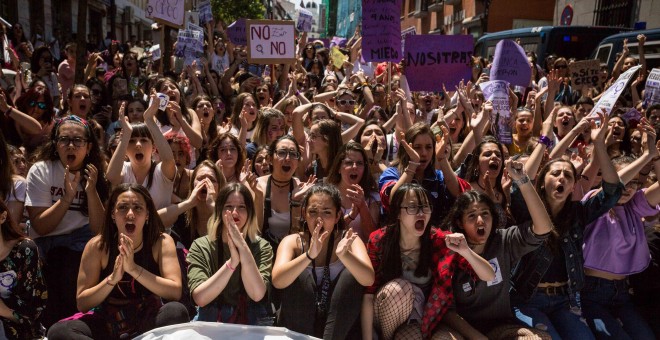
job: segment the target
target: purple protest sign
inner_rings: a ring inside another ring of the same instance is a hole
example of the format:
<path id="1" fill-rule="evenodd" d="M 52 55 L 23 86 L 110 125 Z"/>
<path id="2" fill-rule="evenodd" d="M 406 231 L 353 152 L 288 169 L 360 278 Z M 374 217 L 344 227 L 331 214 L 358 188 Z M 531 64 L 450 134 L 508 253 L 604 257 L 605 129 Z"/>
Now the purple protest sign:
<path id="1" fill-rule="evenodd" d="M 492 102 L 493 110 L 491 114 L 491 130 L 498 138 L 501 142 L 508 145 L 512 143 L 512 134 L 510 120 L 512 118 L 509 100 L 509 83 L 501 80 L 495 80 L 479 84 L 480 87 L 486 100 Z"/>
<path id="2" fill-rule="evenodd" d="M 328 47 L 339 46 L 340 47 L 346 47 L 347 40 L 346 38 L 334 36 L 331 40 L 329 44 L 329 46 L 327 44 L 326 47 Z"/>
<path id="3" fill-rule="evenodd" d="M 529 86 L 531 77 L 531 69 L 525 52 L 523 48 L 512 40 L 501 40 L 496 46 L 493 63 L 490 72 L 490 80 L 501 80 L 506 81 L 513 85 L 521 86 L 525 88 Z"/>
<path id="4" fill-rule="evenodd" d="M 246 20 L 242 18 L 229 25 L 227 29 L 228 38 L 234 45 L 238 45 L 247 46 Z"/>
<path id="5" fill-rule="evenodd" d="M 401 58 L 400 56 L 401 46 L 401 25 L 400 20 L 401 0 L 362 0 L 362 54 L 366 61 L 379 62 L 399 62 Z"/>
<path id="6" fill-rule="evenodd" d="M 473 37 L 469 35 L 410 35 L 406 39 L 404 58 L 406 63 L 405 71 L 409 86 L 412 91 L 441 91 L 443 82 L 447 88 L 453 89 L 462 80 L 470 81 L 472 74 L 471 68 L 473 49 Z"/>

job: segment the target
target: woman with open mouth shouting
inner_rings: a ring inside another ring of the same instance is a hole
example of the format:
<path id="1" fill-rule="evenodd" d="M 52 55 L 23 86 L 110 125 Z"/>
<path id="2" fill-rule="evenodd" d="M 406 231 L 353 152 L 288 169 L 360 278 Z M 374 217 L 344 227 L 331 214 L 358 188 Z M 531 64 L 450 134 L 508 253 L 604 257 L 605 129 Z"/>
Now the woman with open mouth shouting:
<path id="1" fill-rule="evenodd" d="M 454 173 L 448 160 L 447 145 L 449 137 L 448 130 L 443 126 L 445 133 L 441 136 L 435 136 L 428 125 L 424 123 L 416 123 L 405 132 L 400 134 L 398 138 L 401 144 L 398 150 L 397 158 L 392 162 L 390 167 L 383 172 L 379 180 L 379 188 L 382 204 L 386 211 L 389 209 L 391 194 L 397 190 L 402 184 L 413 182 L 420 184 L 428 191 L 433 209 L 431 220 L 431 225 L 439 225 L 456 197 L 462 193 L 462 189 L 469 186 L 465 181 L 459 182 L 458 178 Z"/>
<path id="2" fill-rule="evenodd" d="M 363 241 L 367 241 L 370 234 L 378 227 L 380 214 L 380 199 L 375 182 L 369 170 L 367 154 L 363 147 L 357 142 L 351 141 L 341 148 L 330 169 L 326 182 L 335 185 L 341 193 L 343 217 L 346 225 L 352 229 Z"/>
<path id="3" fill-rule="evenodd" d="M 269 145 L 281 137 L 286 134 L 285 116 L 278 109 L 272 108 L 265 108 L 258 119 L 255 128 L 252 140 L 252 142 L 248 143 L 246 147 L 247 155 L 248 158 L 252 159 L 258 146 L 265 145 Z"/>
<path id="4" fill-rule="evenodd" d="M 207 153 L 207 159 L 210 160 L 216 164 L 223 174 L 227 183 L 240 182 L 241 178 L 241 172 L 245 164 L 246 156 L 244 144 L 240 143 L 238 138 L 230 132 L 226 132 L 219 135 L 211 144 Z"/>
<path id="5" fill-rule="evenodd" d="M 49 140 L 37 153 L 37 162 L 30 168 L 27 178 L 26 205 L 30 223 L 29 236 L 34 239 L 38 246 L 47 266 L 44 275 L 51 294 L 43 321 L 46 326 L 76 312 L 75 293 L 77 270 L 85 244 L 102 229 L 104 208 L 103 203 L 108 196 L 108 184 L 105 178 L 105 166 L 98 141 L 94 136 L 88 122 L 76 116 L 68 116 L 56 121 Z"/>
<path id="6" fill-rule="evenodd" d="M 432 227 L 431 220 L 433 206 L 425 189 L 417 183 L 405 183 L 397 188 L 392 195 L 389 217 L 392 224 L 372 232 L 367 248 L 371 263 L 376 271 L 375 281 L 365 292 L 362 299 L 361 322 L 363 339 L 371 339 L 374 331 L 378 332 L 380 338 L 388 340 L 393 338 L 406 339 L 436 338 L 441 339 L 449 335 L 445 328 L 437 326 L 445 316 L 453 302 L 451 277 L 460 269 L 470 272 L 473 280 L 494 280 L 495 274 L 489 263 L 470 249 L 462 233 L 449 234 Z"/>
<path id="7" fill-rule="evenodd" d="M 84 250 L 78 276 L 77 305 L 80 312 L 63 321 L 57 323 L 49 329 L 48 338 L 57 339 L 70 339 L 82 336 L 98 339 L 103 338 L 121 338 L 134 337 L 155 328 L 189 321 L 188 313 L 184 305 L 178 302 L 182 293 L 182 280 L 174 241 L 169 235 L 163 232 L 164 228 L 149 193 L 143 186 L 132 183 L 123 183 L 114 189 L 108 202 L 109 209 L 105 214 L 105 222 L 99 234 L 89 241 Z M 162 300 L 172 301 L 163 304 Z"/>
<path id="8" fill-rule="evenodd" d="M 583 288 L 585 280 L 583 266 L 583 242 L 584 228 L 615 206 L 623 191 L 623 186 L 614 166 L 609 160 L 605 143 L 605 137 L 607 133 L 607 115 L 599 113 L 597 117 L 589 118 L 592 126 L 591 135 L 594 146 L 595 159 L 601 170 L 603 179 L 601 192 L 580 202 L 571 199 L 578 174 L 570 161 L 559 158 L 551 161 L 542 168 L 536 180 L 536 189 L 551 217 L 554 228 L 547 240 L 533 252 L 524 255 L 512 275 L 512 303 L 516 317 L 528 326 L 545 330 L 555 339 L 563 338 L 588 339 L 594 338 L 588 326 L 581 319 L 581 312 L 579 291 Z M 519 189 L 514 185 L 511 191 L 511 211 L 518 224 L 530 220 L 529 207 L 521 197 Z M 531 166 L 529 160 L 525 165 L 528 170 Z M 601 126 L 596 125 L 596 120 L 602 121 Z"/>
<path id="9" fill-rule="evenodd" d="M 519 336 L 532 336 L 541 333 L 547 340 L 550 336 L 534 328 L 527 328 L 516 319 L 512 312 L 509 293 L 511 286 L 509 277 L 515 264 L 523 255 L 532 251 L 544 242 L 552 230 L 552 222 L 539 197 L 520 162 L 508 161 L 506 167 L 509 176 L 517 184 L 530 211 L 532 221 L 504 229 L 497 228 L 499 217 L 495 202 L 483 192 L 474 190 L 468 191 L 459 196 L 444 221 L 442 229 L 464 234 L 471 249 L 488 261 L 495 269 L 495 278 L 491 281 L 474 281 L 469 273 L 461 270 L 456 272 L 452 279 L 456 311 L 465 320 L 451 326 L 468 339 L 483 338 L 487 335 L 489 339 L 509 339 Z"/>
<path id="10" fill-rule="evenodd" d="M 237 96 L 232 110 L 232 114 L 230 120 L 232 128 L 231 127 L 231 132 L 234 136 L 238 137 L 242 144 L 252 140 L 259 112 L 258 102 L 256 102 L 254 97 L 251 93 L 245 92 Z"/>
<path id="11" fill-rule="evenodd" d="M 218 125 L 216 119 L 216 111 L 213 105 L 211 98 L 205 95 L 199 95 L 193 99 L 191 105 L 195 112 L 200 122 L 203 141 L 203 146 L 199 149 L 197 151 L 195 158 L 200 162 L 206 158 L 207 151 L 210 144 L 218 135 Z"/>
<path id="12" fill-rule="evenodd" d="M 195 240 L 190 249 L 187 259 L 188 263 L 188 283 L 194 303 L 199 306 L 198 321 L 207 321 L 239 324 L 271 326 L 272 322 L 267 294 L 270 285 L 273 254 L 272 249 L 266 240 L 258 236 L 259 232 L 254 201 L 250 192 L 244 185 L 237 183 L 230 183 L 219 191 L 215 205 L 213 218 L 209 225 L 208 234 Z"/>
<path id="13" fill-rule="evenodd" d="M 154 200 L 157 209 L 167 208 L 172 202 L 173 182 L 176 172 L 176 165 L 170 146 L 156 124 L 155 116 L 160 100 L 157 96 L 152 94 L 152 102 L 144 114 L 144 124 L 130 124 L 128 119 L 125 115 L 125 103 L 120 107 L 119 118 L 121 125 L 121 140 L 110 161 L 106 175 L 111 183 L 116 186 L 122 183 L 137 183 L 148 189 Z M 157 149 L 161 162 L 155 162 L 152 158 L 155 149 Z M 167 225 L 174 221 L 163 221 Z M 125 163 L 124 158 L 128 157 L 129 161 Z"/>
<path id="14" fill-rule="evenodd" d="M 280 245 L 273 270 L 273 286 L 281 290 L 281 307 L 277 324 L 295 331 L 327 339 L 349 339 L 358 338 L 359 334 L 352 334 L 351 330 L 359 318 L 360 311 L 359 307 L 362 294 L 362 287 L 371 285 L 374 281 L 374 270 L 369 259 L 364 243 L 352 229 L 346 228 L 342 214 L 340 193 L 334 185 L 322 184 L 313 186 L 306 194 L 302 204 L 302 230 L 284 238 Z"/>
<path id="15" fill-rule="evenodd" d="M 68 114 L 75 115 L 81 118 L 86 119 L 90 119 L 92 108 L 91 92 L 87 86 L 82 84 L 74 84 L 71 88 L 67 98 Z"/>

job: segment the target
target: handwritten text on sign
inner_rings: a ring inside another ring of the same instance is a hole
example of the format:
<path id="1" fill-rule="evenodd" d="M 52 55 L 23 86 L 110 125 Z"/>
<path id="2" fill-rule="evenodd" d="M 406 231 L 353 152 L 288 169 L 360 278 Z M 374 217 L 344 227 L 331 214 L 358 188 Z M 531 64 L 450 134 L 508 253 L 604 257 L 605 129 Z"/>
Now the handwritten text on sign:
<path id="1" fill-rule="evenodd" d="M 585 87 L 597 87 L 599 84 L 600 62 L 599 60 L 584 60 L 582 61 L 573 62 L 569 64 L 569 69 L 571 80 L 571 85 L 574 90 L 579 90 Z"/>
<path id="2" fill-rule="evenodd" d="M 386 61 L 393 62 L 399 62 L 401 58 L 401 37 L 400 18 L 401 0 L 364 0 L 362 10 L 362 55 L 366 61 L 382 62 Z"/>
<path id="3" fill-rule="evenodd" d="M 411 91 L 441 91 L 443 82 L 447 88 L 453 88 L 462 80 L 471 80 L 471 68 L 473 49 L 473 37 L 469 35 L 411 35 L 406 38 L 404 59 L 406 63 L 405 71 Z"/>
<path id="4" fill-rule="evenodd" d="M 184 0 L 149 0 L 146 11 L 149 18 L 160 19 L 175 26 L 182 26 L 184 22 Z"/>
<path id="5" fill-rule="evenodd" d="M 512 85 L 526 87 L 529 85 L 531 77 L 531 69 L 525 52 L 522 47 L 513 41 L 504 39 L 500 41 L 496 46 L 494 58 L 490 73 L 490 80 L 503 80 L 508 82 Z"/>
<path id="6" fill-rule="evenodd" d="M 282 63 L 295 59 L 294 30 L 294 21 L 254 20 L 247 20 L 248 40 L 248 61 L 251 63 L 263 64 Z"/>

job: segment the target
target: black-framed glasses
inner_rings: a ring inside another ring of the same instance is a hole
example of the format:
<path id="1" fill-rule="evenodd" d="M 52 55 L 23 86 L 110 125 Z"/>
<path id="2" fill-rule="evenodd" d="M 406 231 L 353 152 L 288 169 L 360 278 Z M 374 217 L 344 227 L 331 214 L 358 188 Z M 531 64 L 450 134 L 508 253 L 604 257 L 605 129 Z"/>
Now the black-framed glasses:
<path id="1" fill-rule="evenodd" d="M 432 212 L 432 206 L 428 205 L 422 205 L 420 206 L 413 205 L 409 206 L 402 206 L 401 209 L 405 209 L 407 214 L 410 215 L 416 215 L 420 213 L 421 212 L 425 214 L 428 214 Z"/>
<path id="2" fill-rule="evenodd" d="M 75 147 L 81 147 L 87 144 L 87 139 L 80 137 L 73 137 L 73 138 L 65 136 L 61 136 L 63 137 L 58 137 L 57 140 L 58 145 L 66 147 L 70 145 L 72 142 Z"/>
<path id="3" fill-rule="evenodd" d="M 275 151 L 275 155 L 280 159 L 284 159 L 288 156 L 290 159 L 295 160 L 299 160 L 301 156 L 299 152 L 291 150 L 280 149 Z"/>
<path id="4" fill-rule="evenodd" d="M 337 103 L 341 105 L 355 105 L 356 101 L 351 99 L 352 100 L 345 100 L 341 99 L 343 100 L 338 100 Z"/>
<path id="5" fill-rule="evenodd" d="M 34 107 L 36 106 L 40 109 L 45 110 L 47 108 L 47 104 L 44 102 L 30 101 L 29 105 L 30 107 Z"/>

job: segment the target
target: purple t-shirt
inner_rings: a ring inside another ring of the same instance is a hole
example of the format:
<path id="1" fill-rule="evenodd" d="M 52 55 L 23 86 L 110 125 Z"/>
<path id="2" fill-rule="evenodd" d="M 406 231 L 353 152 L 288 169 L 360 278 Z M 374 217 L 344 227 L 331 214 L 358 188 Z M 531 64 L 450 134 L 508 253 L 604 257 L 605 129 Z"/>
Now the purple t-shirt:
<path id="1" fill-rule="evenodd" d="M 630 275 L 643 271 L 650 263 L 650 254 L 645 235 L 642 217 L 656 215 L 660 209 L 660 205 L 655 207 L 650 206 L 644 194 L 644 190 L 638 190 L 626 204 L 615 206 L 610 212 L 603 215 L 585 228 L 583 249 L 584 259 L 584 267 L 620 275 Z M 593 191 L 588 193 L 585 197 L 589 197 Z"/>

